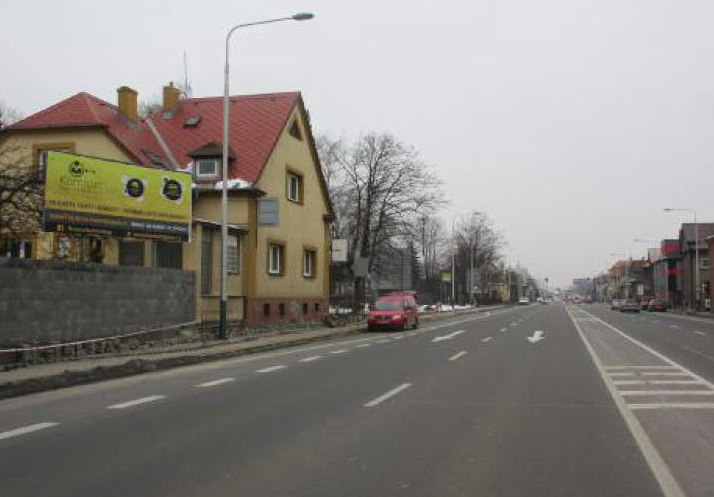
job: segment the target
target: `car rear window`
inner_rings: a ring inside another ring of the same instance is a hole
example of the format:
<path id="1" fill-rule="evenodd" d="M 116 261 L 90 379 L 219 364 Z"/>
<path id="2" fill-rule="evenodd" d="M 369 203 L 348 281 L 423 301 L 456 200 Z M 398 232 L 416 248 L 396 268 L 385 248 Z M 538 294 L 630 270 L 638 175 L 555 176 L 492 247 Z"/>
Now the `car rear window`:
<path id="1" fill-rule="evenodd" d="M 375 310 L 385 311 L 388 310 L 399 310 L 401 307 L 400 303 L 392 301 L 378 301 L 375 305 Z"/>

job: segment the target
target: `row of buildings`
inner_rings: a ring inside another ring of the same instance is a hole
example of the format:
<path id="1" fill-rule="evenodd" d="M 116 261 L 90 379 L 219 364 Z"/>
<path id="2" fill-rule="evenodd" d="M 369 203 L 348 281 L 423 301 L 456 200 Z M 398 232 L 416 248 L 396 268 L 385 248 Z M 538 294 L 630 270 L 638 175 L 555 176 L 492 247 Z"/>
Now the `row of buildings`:
<path id="1" fill-rule="evenodd" d="M 196 309 L 200 319 L 218 319 L 220 295 L 221 245 L 222 97 L 182 98 L 180 90 L 170 83 L 163 88 L 162 106 L 147 117 L 139 117 L 137 91 L 126 86 L 119 87 L 115 104 L 82 92 L 52 105 L 0 131 L 0 159 L 5 163 L 33 169 L 42 183 L 48 151 L 59 151 L 171 171 L 189 171 L 193 176 L 193 208 L 191 236 L 189 243 L 77 233 L 44 233 L 39 228 L 0 233 L 0 255 L 41 260 L 66 260 L 118 265 L 172 268 L 196 272 Z M 228 180 L 229 196 L 228 285 L 228 317 L 252 326 L 292 319 L 320 319 L 329 309 L 330 226 L 334 214 L 315 147 L 308 113 L 300 92 L 230 96 L 229 175 Z"/>
<path id="2" fill-rule="evenodd" d="M 648 249 L 646 256 L 639 258 L 628 258 L 617 261 L 606 273 L 599 276 L 592 281 L 591 290 L 595 299 L 606 301 L 615 298 L 628 298 L 641 301 L 653 298 L 660 299 L 673 308 L 685 308 L 709 309 L 712 290 L 711 282 L 712 278 L 710 260 L 711 249 L 714 244 L 714 223 L 683 223 L 679 230 L 678 237 L 661 240 L 659 246 Z M 699 242 L 697 246 L 697 229 Z"/>

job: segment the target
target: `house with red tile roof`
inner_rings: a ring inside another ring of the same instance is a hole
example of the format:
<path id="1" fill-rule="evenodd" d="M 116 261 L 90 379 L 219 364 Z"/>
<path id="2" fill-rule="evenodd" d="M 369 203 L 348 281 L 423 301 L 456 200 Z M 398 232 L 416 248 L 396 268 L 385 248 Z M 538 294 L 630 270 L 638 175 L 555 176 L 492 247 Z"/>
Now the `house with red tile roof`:
<path id="1" fill-rule="evenodd" d="M 118 88 L 116 105 L 82 91 L 16 123 L 0 132 L 0 149 L 21 155 L 24 166 L 35 168 L 42 179 L 48 151 L 56 150 L 156 168 L 190 171 L 194 177 L 192 237 L 188 243 L 159 240 L 122 239 L 101 235 L 31 232 L 3 236 L 7 255 L 21 255 L 38 259 L 88 260 L 109 264 L 180 268 L 197 272 L 197 318 L 209 321 L 218 319 L 220 287 L 220 240 L 222 169 L 222 97 L 182 98 L 179 89 L 172 85 L 164 86 L 162 108 L 145 118 L 139 117 L 137 91 L 125 86 Z M 315 148 L 306 107 L 299 92 L 231 96 L 228 172 L 229 208 L 228 318 L 251 326 L 295 319 L 318 319 L 328 311 L 330 226 L 333 211 Z"/>

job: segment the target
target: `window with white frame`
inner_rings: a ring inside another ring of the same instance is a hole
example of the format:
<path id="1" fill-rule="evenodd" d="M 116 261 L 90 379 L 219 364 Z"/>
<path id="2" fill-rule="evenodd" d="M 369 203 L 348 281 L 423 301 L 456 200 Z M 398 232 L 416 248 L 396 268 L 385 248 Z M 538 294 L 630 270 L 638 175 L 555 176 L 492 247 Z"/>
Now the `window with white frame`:
<path id="1" fill-rule="evenodd" d="M 303 276 L 307 278 L 311 278 L 315 276 L 315 268 L 316 252 L 313 250 L 305 249 L 303 253 Z"/>
<path id="2" fill-rule="evenodd" d="M 276 243 L 269 243 L 268 264 L 268 273 L 272 275 L 280 275 L 284 274 L 284 246 Z"/>
<path id="3" fill-rule="evenodd" d="M 710 269 L 710 257 L 706 256 L 702 256 L 701 258 L 700 256 L 700 268 L 703 269 Z"/>
<path id="4" fill-rule="evenodd" d="M 216 159 L 198 159 L 195 164 L 195 174 L 196 178 L 214 178 L 218 176 L 218 165 L 219 161 Z"/>
<path id="5" fill-rule="evenodd" d="M 232 235 L 228 237 L 227 244 L 227 271 L 230 273 L 239 273 L 240 263 L 239 240 L 238 235 Z"/>
<path id="6" fill-rule="evenodd" d="M 287 196 L 288 200 L 295 202 L 301 202 L 302 198 L 302 177 L 298 174 L 291 172 L 287 172 Z"/>

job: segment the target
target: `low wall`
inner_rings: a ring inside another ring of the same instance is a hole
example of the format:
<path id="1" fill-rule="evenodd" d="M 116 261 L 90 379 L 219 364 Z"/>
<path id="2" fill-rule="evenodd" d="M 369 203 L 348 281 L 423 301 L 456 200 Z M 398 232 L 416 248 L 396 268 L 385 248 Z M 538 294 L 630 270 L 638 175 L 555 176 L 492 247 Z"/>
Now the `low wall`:
<path id="1" fill-rule="evenodd" d="M 102 337 L 194 321 L 196 316 L 196 285 L 194 272 L 171 269 L 150 268 L 53 261 L 39 261 L 0 257 L 0 346 L 34 343 L 61 342 Z"/>

